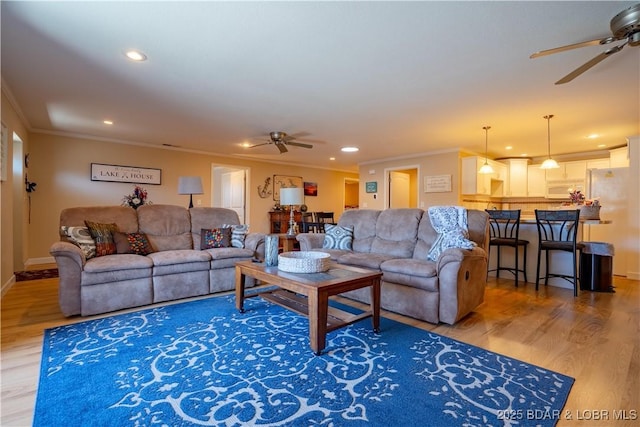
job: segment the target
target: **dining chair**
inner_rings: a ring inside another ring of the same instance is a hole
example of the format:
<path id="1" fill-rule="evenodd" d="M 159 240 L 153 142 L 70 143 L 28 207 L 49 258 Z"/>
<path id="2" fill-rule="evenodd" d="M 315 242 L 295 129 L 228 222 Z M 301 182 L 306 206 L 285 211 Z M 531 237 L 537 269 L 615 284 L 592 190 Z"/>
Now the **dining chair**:
<path id="1" fill-rule="evenodd" d="M 537 261 L 536 280 L 536 291 L 539 287 L 541 256 L 544 250 L 546 260 L 544 281 L 545 287 L 548 283 L 548 279 L 552 277 L 561 278 L 568 281 L 573 284 L 574 290 L 574 297 L 578 295 L 579 278 L 578 273 L 578 252 L 585 246 L 577 241 L 580 212 L 579 210 L 539 210 L 535 209 L 535 214 L 539 240 Z M 550 272 L 549 255 L 550 251 L 563 251 L 571 254 L 571 270 L 572 274 L 558 273 L 554 273 Z"/>
<path id="2" fill-rule="evenodd" d="M 319 223 L 322 223 L 335 224 L 334 219 L 334 213 L 332 212 L 315 212 L 315 221 Z"/>
<path id="3" fill-rule="evenodd" d="M 519 273 L 523 274 L 524 282 L 528 281 L 526 272 L 527 260 L 527 248 L 530 241 L 519 238 L 519 230 L 521 210 L 485 210 L 489 215 L 490 232 L 489 255 L 492 247 L 496 247 L 496 269 L 488 269 L 487 273 L 492 271 L 496 271 L 496 277 L 500 278 L 500 271 L 507 271 L 512 273 L 515 278 L 515 286 L 518 287 Z M 501 263 L 501 247 L 509 247 L 514 249 L 514 266 L 503 266 Z M 523 265 L 520 269 L 519 258 L 519 250 L 521 246 L 523 249 Z"/>

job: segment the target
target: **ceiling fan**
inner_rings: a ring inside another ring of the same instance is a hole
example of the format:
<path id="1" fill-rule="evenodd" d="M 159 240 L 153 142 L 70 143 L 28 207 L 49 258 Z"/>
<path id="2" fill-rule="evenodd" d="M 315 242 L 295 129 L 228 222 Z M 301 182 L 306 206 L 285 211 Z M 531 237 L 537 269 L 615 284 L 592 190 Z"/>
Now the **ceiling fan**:
<path id="1" fill-rule="evenodd" d="M 276 146 L 280 152 L 280 153 L 284 153 L 288 151 L 287 146 L 295 146 L 305 148 L 312 148 L 312 145 L 298 142 L 295 141 L 297 135 L 288 135 L 287 133 L 280 131 L 269 132 L 270 141 L 251 146 L 250 148 L 258 147 L 259 146 L 272 144 Z"/>
<path id="2" fill-rule="evenodd" d="M 537 52 L 531 55 L 530 58 L 535 58 L 587 46 L 599 45 L 603 45 L 622 40 L 626 41 L 622 44 L 610 48 L 579 67 L 555 83 L 556 84 L 563 84 L 571 81 L 594 66 L 608 57 L 622 50 L 625 45 L 634 46 L 640 46 L 640 3 L 628 8 L 619 13 L 611 19 L 610 25 L 612 36 L 573 44 Z"/>

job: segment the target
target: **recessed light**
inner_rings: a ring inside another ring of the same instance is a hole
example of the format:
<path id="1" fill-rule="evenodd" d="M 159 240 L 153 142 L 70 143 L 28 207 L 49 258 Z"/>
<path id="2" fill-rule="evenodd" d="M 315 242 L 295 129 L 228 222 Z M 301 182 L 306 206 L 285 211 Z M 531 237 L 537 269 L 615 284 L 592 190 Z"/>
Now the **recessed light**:
<path id="1" fill-rule="evenodd" d="M 334 157 L 330 157 L 329 160 L 333 161 L 337 158 Z"/>
<path id="2" fill-rule="evenodd" d="M 126 57 L 133 61 L 140 62 L 145 61 L 147 60 L 147 56 L 143 53 L 137 50 L 132 49 L 126 51 L 125 54 Z"/>
<path id="3" fill-rule="evenodd" d="M 102 122 L 106 125 L 113 125 L 113 121 L 109 120 L 105 120 Z"/>
<path id="4" fill-rule="evenodd" d="M 343 152 L 355 152 L 359 151 L 359 148 L 355 147 L 353 147 L 348 146 L 346 147 L 341 148 L 342 153 Z"/>
<path id="5" fill-rule="evenodd" d="M 586 137 L 589 139 L 595 139 L 599 137 L 601 135 L 597 134 L 591 134 Z"/>
<path id="6" fill-rule="evenodd" d="M 251 146 L 252 145 L 248 142 L 244 142 L 240 144 L 242 147 L 246 148 L 250 148 Z"/>
<path id="7" fill-rule="evenodd" d="M 606 144 L 598 144 L 597 147 L 599 148 L 603 148 L 607 146 Z"/>
<path id="8" fill-rule="evenodd" d="M 523 157 L 526 157 L 527 155 L 527 153 L 524 153 L 519 156 Z"/>

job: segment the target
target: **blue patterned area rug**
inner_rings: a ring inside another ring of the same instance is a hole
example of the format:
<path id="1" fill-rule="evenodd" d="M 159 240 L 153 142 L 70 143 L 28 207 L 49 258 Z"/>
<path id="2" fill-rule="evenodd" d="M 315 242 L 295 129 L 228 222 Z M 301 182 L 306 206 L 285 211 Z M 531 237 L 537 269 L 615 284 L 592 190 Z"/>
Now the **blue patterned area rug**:
<path id="1" fill-rule="evenodd" d="M 245 314 L 237 313 L 234 296 L 223 296 L 143 310 L 46 330 L 34 421 L 34 426 L 354 426 L 442 426 L 555 425 L 573 384 L 572 378 L 385 318 L 381 322 L 381 334 L 373 334 L 370 318 L 329 333 L 325 352 L 315 357 L 308 344 L 308 323 L 305 318 L 258 298 L 247 300 Z"/>

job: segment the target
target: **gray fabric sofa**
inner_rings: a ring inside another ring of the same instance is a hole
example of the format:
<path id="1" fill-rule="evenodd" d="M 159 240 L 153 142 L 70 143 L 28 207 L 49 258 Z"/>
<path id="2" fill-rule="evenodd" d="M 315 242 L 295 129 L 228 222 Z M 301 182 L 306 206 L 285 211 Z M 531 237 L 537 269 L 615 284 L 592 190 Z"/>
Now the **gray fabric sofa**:
<path id="1" fill-rule="evenodd" d="M 53 244 L 49 250 L 56 260 L 59 272 L 59 302 L 62 313 L 66 316 L 79 315 L 85 316 L 172 300 L 230 290 L 235 287 L 235 265 L 237 261 L 261 257 L 264 251 L 264 233 L 250 233 L 245 236 L 244 248 L 228 247 L 200 250 L 201 229 L 218 228 L 225 224 L 240 224 L 237 213 L 231 209 L 198 207 L 188 209 L 178 206 L 149 204 L 136 209 L 120 206 L 80 207 L 64 209 L 60 215 L 60 226 L 84 226 L 85 220 L 101 223 L 115 223 L 122 233 L 145 233 L 155 252 L 145 255 L 123 253 L 87 258 L 77 245 L 69 242 L 64 233 L 60 233 L 60 241 Z"/>
<path id="2" fill-rule="evenodd" d="M 428 260 L 427 256 L 438 235 L 431 223 L 428 213 L 420 209 L 402 209 L 374 210 L 361 209 L 344 211 L 337 225 L 354 228 L 352 250 L 323 249 L 324 233 L 304 233 L 297 236 L 301 250 L 319 250 L 330 253 L 333 260 L 339 263 L 383 271 L 381 304 L 382 308 L 428 322 L 453 324 L 472 311 L 484 301 L 488 261 L 489 227 L 488 215 L 485 211 L 467 210 L 469 239 L 478 245 L 472 249 L 449 248 L 443 251 L 435 262 Z M 343 294 L 344 296 L 363 302 L 370 302 L 370 293 L 368 288 Z"/>

